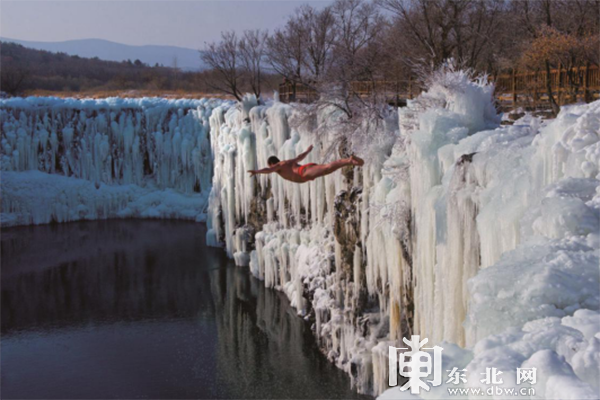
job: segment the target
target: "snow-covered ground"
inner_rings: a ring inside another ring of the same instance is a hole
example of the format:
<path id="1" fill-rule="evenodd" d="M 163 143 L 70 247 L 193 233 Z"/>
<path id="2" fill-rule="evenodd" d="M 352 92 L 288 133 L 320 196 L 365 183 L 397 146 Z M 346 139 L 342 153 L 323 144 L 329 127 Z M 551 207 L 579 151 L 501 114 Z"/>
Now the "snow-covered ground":
<path id="1" fill-rule="evenodd" d="M 396 138 L 392 146 L 379 146 L 375 156 L 362 144 L 352 147 L 370 154 L 364 168 L 344 171 L 301 185 L 285 181 L 276 175 L 251 178 L 245 171 L 264 167 L 270 154 L 289 159 L 314 144 L 315 149 L 304 162 L 321 162 L 333 137 L 316 128 L 341 116 L 331 109 L 322 110 L 309 121 L 297 108 L 279 103 L 261 107 L 250 97 L 240 106 L 225 105 L 215 110 L 211 119 L 211 143 L 216 160 L 209 210 L 208 243 L 224 242 L 228 253 L 271 287 L 285 291 L 299 314 L 313 322 L 322 349 L 333 362 L 350 374 L 359 391 L 378 394 L 386 390 L 388 378 L 387 345 L 400 347 L 402 335 L 418 334 L 444 347 L 444 367 L 466 368 L 468 381 L 460 387 L 481 387 L 480 376 L 488 367 L 503 370 L 504 387 L 515 386 L 516 367 L 538 367 L 535 398 L 598 398 L 600 351 L 599 219 L 600 215 L 600 102 L 564 107 L 557 119 L 544 121 L 527 114 L 513 125 L 503 126 L 493 107 L 492 88 L 485 80 L 472 80 L 466 73 L 445 69 L 432 78 L 428 90 L 399 111 L 398 128 L 382 130 L 381 135 Z M 422 396 L 448 398 L 447 388 L 442 386 Z M 387 390 L 383 398 L 400 397 L 398 388 Z"/>
<path id="2" fill-rule="evenodd" d="M 122 217 L 205 219 L 206 204 L 211 185 L 212 157 L 209 141 L 209 118 L 214 108 L 223 102 L 218 100 L 169 100 L 156 98 L 85 100 L 31 97 L 26 99 L 17 98 L 0 101 L 0 124 L 2 128 L 2 174 L 1 178 L 2 198 L 1 226 Z"/>

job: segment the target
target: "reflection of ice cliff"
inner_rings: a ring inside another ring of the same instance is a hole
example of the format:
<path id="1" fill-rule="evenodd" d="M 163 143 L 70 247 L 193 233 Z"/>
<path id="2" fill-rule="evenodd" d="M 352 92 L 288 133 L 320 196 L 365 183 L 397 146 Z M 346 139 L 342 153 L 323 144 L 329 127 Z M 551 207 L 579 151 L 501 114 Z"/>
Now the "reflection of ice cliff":
<path id="1" fill-rule="evenodd" d="M 174 377 L 173 370 L 165 375 L 163 362 L 177 362 L 184 382 L 179 381 L 153 386 L 156 392 L 146 386 L 127 389 L 129 396 L 148 392 L 156 396 L 189 398 L 198 391 L 200 398 L 267 398 L 271 396 L 287 397 L 300 393 L 305 398 L 361 398 L 350 390 L 347 378 L 342 371 L 336 370 L 319 353 L 309 326 L 293 312 L 283 294 L 266 288 L 242 269 L 233 268 L 221 250 L 207 248 L 202 242 L 206 233 L 202 226 L 186 222 L 136 220 L 132 221 L 103 221 L 15 228 L 2 233 L 2 339 L 22 335 L 65 336 L 78 339 L 88 333 L 92 343 L 77 357 L 103 349 L 115 354 L 132 330 L 139 336 L 138 350 L 154 354 L 147 360 L 160 360 L 158 364 L 135 372 L 124 367 L 124 372 L 140 380 L 152 376 L 155 367 L 160 381 Z M 120 369 L 101 358 L 91 361 L 94 369 L 108 368 L 112 373 Z M 170 340 L 172 335 L 185 335 L 174 338 L 175 345 L 159 343 L 155 340 Z M 70 343 L 66 357 L 70 358 L 78 347 Z M 181 345 L 184 355 L 167 353 Z M 122 360 L 127 365 L 138 365 L 140 359 Z M 115 342 L 115 347 L 103 346 L 102 339 Z M 115 381 L 102 393 L 113 393 Z"/>
<path id="2" fill-rule="evenodd" d="M 261 107 L 248 97 L 242 107 L 223 106 L 215 109 L 211 118 L 211 144 L 215 156 L 213 186 L 210 198 L 208 244 L 223 243 L 238 265 L 245 265 L 268 286 L 284 290 L 299 314 L 312 322 L 324 354 L 351 375 L 359 391 L 379 394 L 387 388 L 387 346 L 412 333 L 430 338 L 432 344 L 449 341 L 465 349 L 446 344 L 445 363 L 468 368 L 470 382 L 465 386 L 478 386 L 479 373 L 489 366 L 505 369 L 505 385 L 514 385 L 516 367 L 535 366 L 547 375 L 537 394 L 562 397 L 571 392 L 584 399 L 595 393 L 598 383 L 589 370 L 597 372 L 600 358 L 599 273 L 599 215 L 600 103 L 565 107 L 557 119 L 546 123 L 529 115 L 510 126 L 501 126 L 492 104 L 492 88 L 483 81 L 473 82 L 465 73 L 446 70 L 434 76 L 428 90 L 400 111 L 396 144 L 380 148 L 380 155 L 369 157 L 363 169 L 351 169 L 299 186 L 274 175 L 251 178 L 245 171 L 265 166 L 268 155 L 291 158 L 312 144 L 316 147 L 305 162 L 320 162 L 333 138 L 326 133 L 318 136 L 298 120 L 307 120 L 294 107 L 278 103 Z M 339 117 L 336 112 L 326 108 L 313 117 L 315 126 Z M 428 395 L 445 397 L 443 391 Z"/>
<path id="3" fill-rule="evenodd" d="M 236 384 L 248 387 L 243 396 L 250 396 L 254 393 L 258 398 L 268 398 L 281 391 L 280 386 L 295 388 L 288 393 L 301 393 L 303 398 L 363 398 L 342 385 L 348 385 L 340 370 L 340 375 L 330 372 L 331 365 L 318 352 L 309 326 L 292 311 L 286 299 L 282 299 L 280 293 L 266 288 L 259 281 L 249 278 L 246 271 L 228 269 L 211 275 L 211 290 L 215 304 L 219 332 L 218 355 L 219 372 L 229 380 L 235 380 Z M 277 379 L 273 379 L 273 371 L 277 371 Z M 317 376 L 326 379 L 313 379 Z"/>

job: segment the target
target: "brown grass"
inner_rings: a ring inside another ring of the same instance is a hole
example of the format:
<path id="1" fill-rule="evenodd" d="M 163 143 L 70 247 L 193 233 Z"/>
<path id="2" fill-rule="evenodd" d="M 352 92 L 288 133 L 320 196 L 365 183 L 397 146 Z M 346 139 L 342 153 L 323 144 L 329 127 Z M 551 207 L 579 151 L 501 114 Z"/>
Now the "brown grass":
<path id="1" fill-rule="evenodd" d="M 52 96 L 62 98 L 72 97 L 73 98 L 95 98 L 95 99 L 112 97 L 131 98 L 149 97 L 197 99 L 204 98 L 216 98 L 233 100 L 233 97 L 220 93 L 192 92 L 180 90 L 107 90 L 71 91 L 59 91 L 37 90 L 27 90 L 23 96 Z"/>

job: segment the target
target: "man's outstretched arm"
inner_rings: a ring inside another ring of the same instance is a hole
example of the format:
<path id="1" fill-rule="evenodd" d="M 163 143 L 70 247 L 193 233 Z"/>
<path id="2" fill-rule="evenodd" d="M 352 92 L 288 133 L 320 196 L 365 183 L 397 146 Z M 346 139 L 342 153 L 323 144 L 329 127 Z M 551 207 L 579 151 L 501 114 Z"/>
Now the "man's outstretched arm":
<path id="1" fill-rule="evenodd" d="M 313 149 L 313 145 L 310 145 L 308 149 L 304 152 L 297 156 L 294 160 L 295 162 L 299 162 L 303 160 L 312 150 Z"/>
<path id="2" fill-rule="evenodd" d="M 267 174 L 276 172 L 279 170 L 280 166 L 281 165 L 277 164 L 276 165 L 258 170 L 249 170 L 250 175 L 253 176 L 257 174 Z"/>

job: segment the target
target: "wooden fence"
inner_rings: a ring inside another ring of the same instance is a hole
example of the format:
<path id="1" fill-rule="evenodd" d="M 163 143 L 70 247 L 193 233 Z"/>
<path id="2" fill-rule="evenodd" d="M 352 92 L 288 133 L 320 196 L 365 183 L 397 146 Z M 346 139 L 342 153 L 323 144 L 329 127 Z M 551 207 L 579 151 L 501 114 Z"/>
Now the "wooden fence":
<path id="1" fill-rule="evenodd" d="M 318 99 L 319 96 L 317 91 L 314 89 L 299 83 L 295 84 L 291 82 L 284 82 L 279 85 L 279 98 L 281 102 L 288 103 L 293 102 L 308 103 L 312 102 Z"/>
<path id="2" fill-rule="evenodd" d="M 549 104 L 546 87 L 546 72 L 518 72 L 514 71 L 510 74 L 502 74 L 491 80 L 496 84 L 495 96 L 501 108 L 514 108 L 520 106 L 527 108 L 541 108 Z M 600 97 L 600 72 L 597 65 L 593 65 L 569 70 L 558 68 L 550 71 L 550 81 L 553 95 L 559 104 L 566 104 L 579 100 L 590 102 Z M 404 81 L 353 81 L 348 89 L 351 95 L 355 95 L 361 98 L 367 98 L 375 95 L 383 97 L 389 104 L 404 105 L 407 99 L 412 99 L 420 90 L 411 79 Z M 316 100 L 319 96 L 316 90 L 301 84 L 294 84 L 286 81 L 279 86 L 279 92 L 280 100 L 284 102 L 301 102 L 308 103 Z"/>
<path id="3" fill-rule="evenodd" d="M 547 105 L 549 100 L 546 85 L 546 72 L 518 72 L 514 71 L 510 74 L 499 75 L 494 81 L 496 85 L 496 98 L 502 106 L 536 108 Z M 600 75 L 598 65 L 569 69 L 562 68 L 550 70 L 550 83 L 553 96 L 560 105 L 581 101 L 590 102 L 598 98 L 600 93 Z"/>

